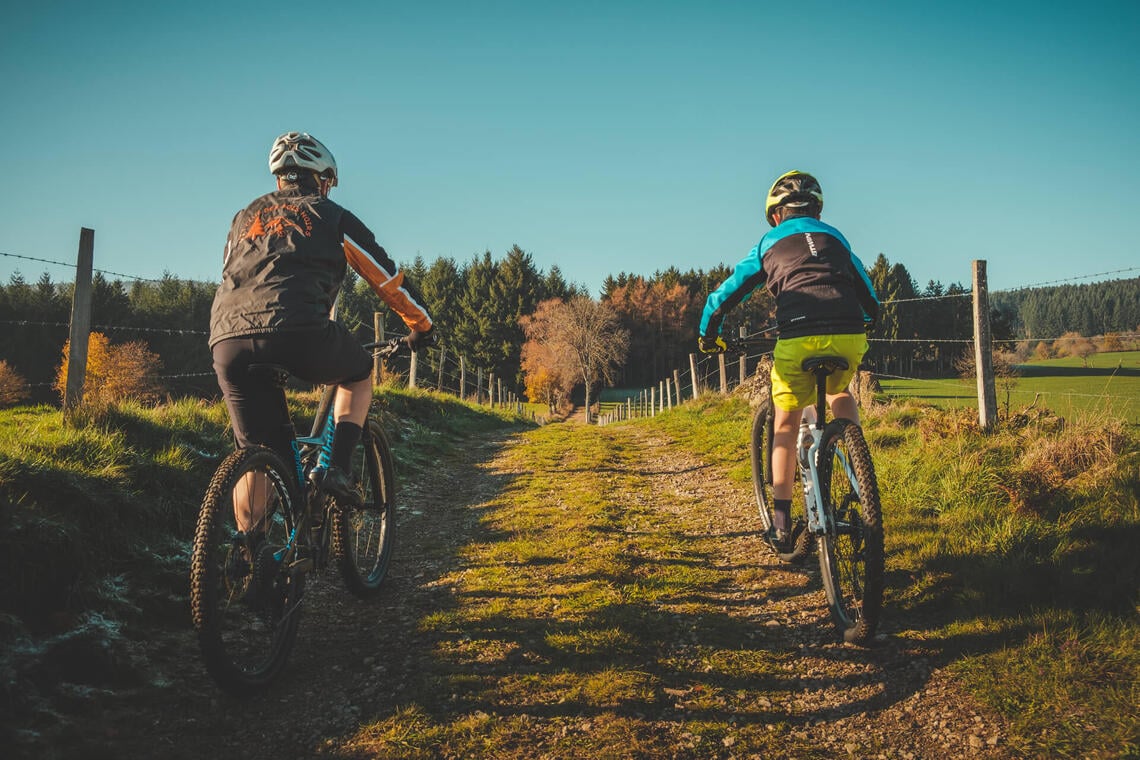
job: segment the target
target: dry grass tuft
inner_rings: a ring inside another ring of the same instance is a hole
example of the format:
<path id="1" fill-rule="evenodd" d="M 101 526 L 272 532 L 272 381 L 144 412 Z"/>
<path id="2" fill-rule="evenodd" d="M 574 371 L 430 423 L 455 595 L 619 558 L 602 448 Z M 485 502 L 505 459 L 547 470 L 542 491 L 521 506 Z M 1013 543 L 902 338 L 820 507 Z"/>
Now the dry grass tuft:
<path id="1" fill-rule="evenodd" d="M 918 418 L 918 428 L 924 442 L 928 442 L 956 438 L 965 435 L 976 435 L 980 433 L 980 428 L 976 412 L 970 409 L 960 409 L 943 412 L 926 414 Z"/>

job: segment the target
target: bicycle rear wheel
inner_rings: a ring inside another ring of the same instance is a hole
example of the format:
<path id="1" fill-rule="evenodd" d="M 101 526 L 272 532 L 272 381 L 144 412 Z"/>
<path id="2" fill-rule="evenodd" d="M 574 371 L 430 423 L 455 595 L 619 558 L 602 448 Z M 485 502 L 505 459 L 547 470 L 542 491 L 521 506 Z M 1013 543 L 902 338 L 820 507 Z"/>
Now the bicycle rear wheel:
<path id="1" fill-rule="evenodd" d="M 290 575 L 275 555 L 288 544 L 301 509 L 291 473 L 273 451 L 259 446 L 233 451 L 219 466 L 210 483 L 201 506 L 193 544 L 190 579 L 192 617 L 207 670 L 224 689 L 235 694 L 247 694 L 267 686 L 283 669 L 296 636 L 305 575 Z M 250 482 L 258 482 L 257 501 L 265 500 L 264 537 L 253 540 L 235 528 L 235 503 L 248 508 L 252 500 Z"/>
<path id="2" fill-rule="evenodd" d="M 337 508 L 334 512 L 332 551 L 348 590 L 358 597 L 367 598 L 379 592 L 388 570 L 394 545 L 395 526 L 394 481 L 394 463 L 388 442 L 381 426 L 374 419 L 368 418 L 359 446 L 353 453 L 353 474 L 363 493 L 362 508 Z"/>
<path id="3" fill-rule="evenodd" d="M 884 543 L 879 492 L 870 453 L 859 425 L 847 419 L 837 419 L 829 423 L 824 430 L 818 467 L 824 509 L 828 511 L 832 528 L 822 538 L 819 555 L 821 571 L 833 621 L 847 642 L 865 645 L 873 638 L 882 606 L 884 566 Z"/>
<path id="4" fill-rule="evenodd" d="M 765 397 L 754 412 L 751 426 L 750 452 L 754 493 L 762 526 L 765 532 L 769 533 L 773 527 L 772 514 L 774 503 L 772 488 L 772 455 L 774 420 L 771 397 Z M 793 488 L 793 496 L 790 514 L 793 531 L 798 531 L 795 542 L 789 552 L 782 552 L 773 547 L 779 559 L 786 562 L 799 562 L 811 552 L 812 537 L 806 529 L 806 513 L 802 488 Z"/>

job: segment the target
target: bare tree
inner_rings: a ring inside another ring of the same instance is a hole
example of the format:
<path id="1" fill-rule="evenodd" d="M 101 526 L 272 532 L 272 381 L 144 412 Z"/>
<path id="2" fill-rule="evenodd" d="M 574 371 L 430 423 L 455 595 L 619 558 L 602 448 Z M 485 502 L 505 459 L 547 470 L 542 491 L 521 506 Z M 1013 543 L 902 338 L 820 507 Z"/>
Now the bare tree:
<path id="1" fill-rule="evenodd" d="M 624 362 L 629 343 L 629 332 L 621 327 L 617 313 L 609 304 L 598 302 L 586 296 L 576 296 L 566 303 L 566 319 L 559 324 L 562 340 L 573 356 L 578 373 L 585 386 L 585 401 L 587 421 L 589 421 L 590 397 L 591 387 L 600 381 L 611 382 L 615 372 Z"/>
<path id="2" fill-rule="evenodd" d="M 588 421 L 592 386 L 602 381 L 610 382 L 625 359 L 629 344 L 629 332 L 621 327 L 617 313 L 608 303 L 595 301 L 589 297 L 578 295 L 565 302 L 545 302 L 535 315 L 542 323 L 527 325 L 527 332 L 532 341 L 542 341 L 547 363 L 554 364 L 550 369 L 559 372 L 564 368 L 585 386 L 586 413 Z"/>

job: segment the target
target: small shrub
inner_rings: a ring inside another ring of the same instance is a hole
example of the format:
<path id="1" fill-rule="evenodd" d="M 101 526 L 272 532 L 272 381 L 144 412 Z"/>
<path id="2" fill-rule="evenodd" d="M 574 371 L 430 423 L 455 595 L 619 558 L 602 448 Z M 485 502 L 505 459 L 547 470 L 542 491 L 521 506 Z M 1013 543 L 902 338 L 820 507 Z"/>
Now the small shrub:
<path id="1" fill-rule="evenodd" d="M 89 336 L 87 363 L 84 384 L 84 403 L 96 406 L 127 400 L 133 400 L 145 403 L 154 403 L 160 400 L 164 391 L 158 376 L 162 363 L 158 355 L 150 351 L 144 342 L 138 341 L 113 346 L 106 336 L 94 331 Z M 64 346 L 61 364 L 58 370 L 55 386 L 62 399 L 65 395 L 69 365 L 70 340 Z"/>
<path id="2" fill-rule="evenodd" d="M 25 378 L 12 368 L 7 361 L 0 360 L 0 408 L 14 406 L 28 399 L 30 395 L 29 386 Z"/>

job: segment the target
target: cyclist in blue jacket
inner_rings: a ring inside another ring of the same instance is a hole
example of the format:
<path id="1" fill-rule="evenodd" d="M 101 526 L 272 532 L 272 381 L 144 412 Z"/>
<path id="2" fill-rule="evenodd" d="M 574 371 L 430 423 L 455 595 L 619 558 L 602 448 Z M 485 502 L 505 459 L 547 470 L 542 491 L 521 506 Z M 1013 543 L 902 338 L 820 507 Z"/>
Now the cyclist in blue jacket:
<path id="1" fill-rule="evenodd" d="M 828 376 L 826 392 L 832 415 L 858 421 L 858 408 L 847 387 L 868 347 L 866 332 L 879 316 L 879 302 L 865 268 L 839 230 L 820 221 L 824 198 L 818 181 L 810 174 L 792 170 L 780 176 L 771 187 L 766 202 L 766 219 L 772 227 L 718 288 L 707 297 L 700 324 L 699 349 L 706 353 L 720 353 L 727 347 L 720 335 L 725 314 L 749 297 L 754 289 L 765 284 L 775 299 L 778 334 L 771 377 L 774 420 L 772 463 L 774 541 L 787 551 L 803 526 L 789 524 L 795 463 L 795 443 L 803 409 L 816 403 L 815 377 L 801 369 L 802 359 L 819 354 L 839 355 L 848 359 L 849 369 Z"/>

